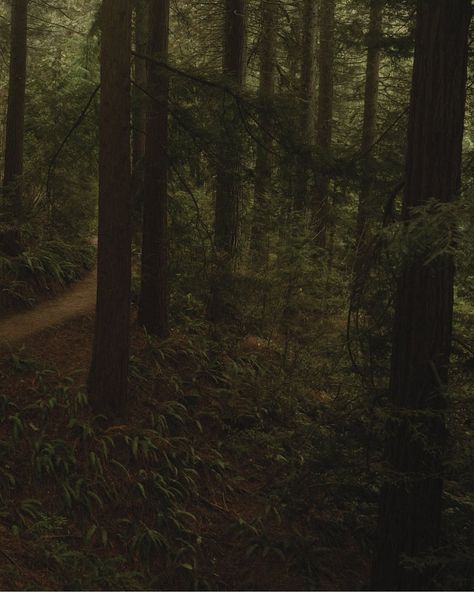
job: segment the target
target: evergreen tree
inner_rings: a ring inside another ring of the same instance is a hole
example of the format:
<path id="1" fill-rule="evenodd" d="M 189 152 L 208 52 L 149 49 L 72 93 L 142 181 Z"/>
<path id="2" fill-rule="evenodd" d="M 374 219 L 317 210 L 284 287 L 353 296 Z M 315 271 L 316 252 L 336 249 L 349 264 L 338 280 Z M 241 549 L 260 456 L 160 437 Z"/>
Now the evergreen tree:
<path id="1" fill-rule="evenodd" d="M 314 144 L 315 92 L 316 34 L 316 2 L 312 0 L 303 0 L 302 13 L 301 12 L 302 24 L 301 63 L 299 104 L 300 114 L 300 152 L 297 167 L 296 191 L 294 199 L 294 206 L 297 211 L 301 211 L 308 207 L 309 174 L 311 159 L 311 153 Z"/>
<path id="2" fill-rule="evenodd" d="M 17 218 L 22 214 L 23 163 L 25 100 L 27 54 L 27 20 L 28 0 L 13 0 L 11 14 L 10 70 L 9 77 L 8 102 L 6 130 L 5 157 L 3 185 L 4 197 L 8 209 Z"/>
<path id="3" fill-rule="evenodd" d="M 101 55 L 100 155 L 99 170 L 99 216 L 97 273 L 98 279 L 95 333 L 92 358 L 88 382 L 89 400 L 95 409 L 114 414 L 123 412 L 127 401 L 128 385 L 131 260 L 131 220 L 130 81 L 131 0 L 103 0 L 100 18 L 101 30 Z"/>
<path id="4" fill-rule="evenodd" d="M 168 279 L 168 112 L 169 78 L 167 71 L 152 60 L 148 68 L 148 91 L 150 98 L 148 102 L 146 132 L 145 166 L 141 284 L 139 308 L 139 321 L 151 335 L 166 337 L 169 332 L 168 307 L 169 296 Z M 150 32 L 149 55 L 156 61 L 166 62 L 168 56 L 169 32 L 169 0 L 157 0 L 150 3 L 150 14 L 149 18 Z"/>
<path id="5" fill-rule="evenodd" d="M 146 139 L 146 97 L 145 92 L 147 84 L 147 61 L 141 57 L 136 57 L 134 60 L 134 79 L 135 83 L 133 95 L 133 132 L 132 136 L 133 176 L 133 191 L 135 199 L 140 191 L 143 190 L 143 182 L 144 162 Z M 135 52 L 139 55 L 143 56 L 147 54 L 148 48 L 148 0 L 135 0 L 135 12 L 134 40 Z"/>
<path id="6" fill-rule="evenodd" d="M 371 584 L 373 590 L 431 590 L 437 561 L 433 556 L 440 544 L 441 508 L 443 485 L 443 463 L 446 446 L 446 392 L 452 332 L 454 264 L 451 252 L 432 253 L 436 238 L 431 246 L 426 244 L 417 252 L 411 253 L 403 268 L 398 287 L 393 338 L 390 387 L 392 414 L 387 426 L 387 457 L 389 477 L 382 494 L 377 544 Z M 417 7 L 416 42 L 409 125 L 403 217 L 407 224 L 418 215 L 415 208 L 429 204 L 450 204 L 460 191 L 461 159 L 465 103 L 469 27 L 472 9 L 470 0 L 419 0 Z M 448 224 L 447 234 L 454 229 Z"/>
<path id="7" fill-rule="evenodd" d="M 368 46 L 367 57 L 364 102 L 364 112 L 361 147 L 362 163 L 362 174 L 361 189 L 358 202 L 356 236 L 357 253 L 356 258 L 356 278 L 360 273 L 361 260 L 367 255 L 366 249 L 370 241 L 370 224 L 373 216 L 371 199 L 376 171 L 376 165 L 374 154 L 377 129 L 377 119 L 382 37 L 383 31 L 383 2 L 379 0 L 371 0 L 370 7 L 370 19 L 367 37 Z M 361 279 L 356 279 L 357 283 Z"/>
<path id="8" fill-rule="evenodd" d="M 216 263 L 217 269 L 211 281 L 211 299 L 208 312 L 211 319 L 218 322 L 225 315 L 226 303 L 226 291 L 229 289 L 236 260 L 239 225 L 239 215 L 242 197 L 242 188 L 241 173 L 243 154 L 242 137 L 240 127 L 241 114 L 235 97 L 225 93 L 222 117 L 222 152 L 219 156 L 216 182 L 214 236 L 214 244 L 218 260 Z M 246 69 L 247 16 L 247 0 L 225 0 L 224 5 L 223 56 L 222 68 L 226 83 L 230 85 L 233 94 L 238 96 L 244 88 Z"/>
<path id="9" fill-rule="evenodd" d="M 316 186 L 312 212 L 317 244 L 322 247 L 326 247 L 326 234 L 328 222 L 330 174 L 326 169 L 329 162 L 332 142 L 333 128 L 334 94 L 334 66 L 335 44 L 335 0 L 321 0 L 320 17 L 319 82 L 317 128 L 316 141 L 317 149 L 321 156 L 322 170 L 315 172 Z"/>
<path id="10" fill-rule="evenodd" d="M 269 222 L 271 213 L 272 157 L 273 144 L 272 139 L 272 111 L 275 88 L 276 60 L 277 19 L 278 5 L 267 0 L 261 0 L 260 9 L 262 28 L 260 43 L 260 67 L 258 96 L 259 104 L 259 123 L 261 130 L 261 140 L 258 144 L 255 169 L 254 206 L 251 242 L 251 249 L 255 264 L 257 268 L 265 266 L 269 253 L 268 236 L 270 228 Z"/>

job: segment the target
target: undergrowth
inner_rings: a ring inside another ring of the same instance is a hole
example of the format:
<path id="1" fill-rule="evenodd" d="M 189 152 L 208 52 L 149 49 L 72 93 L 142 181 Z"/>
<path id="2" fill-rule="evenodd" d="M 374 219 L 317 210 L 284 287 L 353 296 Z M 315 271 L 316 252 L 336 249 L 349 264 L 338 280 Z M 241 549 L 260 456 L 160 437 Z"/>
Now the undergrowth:
<path id="1" fill-rule="evenodd" d="M 0 586 L 15 589 L 35 588 L 90 589 L 241 589 L 249 588 L 304 589 L 346 581 L 360 581 L 364 570 L 354 559 L 367 530 L 362 516 L 357 527 L 364 533 L 357 539 L 351 535 L 354 508 L 363 508 L 364 496 L 343 491 L 350 477 L 361 470 L 360 443 L 350 458 L 343 450 L 344 438 L 360 438 L 349 415 L 345 427 L 336 424 L 332 409 L 332 395 L 316 389 L 307 392 L 281 368 L 281 354 L 236 338 L 231 332 L 216 339 L 197 322 L 186 335 L 177 333 L 161 343 L 136 335 L 131 368 L 131 392 L 130 417 L 115 423 L 91 413 L 84 390 L 77 387 L 73 378 L 65 378 L 29 359 L 24 352 L 12 353 L 2 368 L 4 388 L 0 403 L 0 525 L 7 559 L 0 570 Z M 334 566 L 342 552 L 349 557 L 342 576 Z M 345 455 L 344 470 L 330 468 Z"/>
<path id="2" fill-rule="evenodd" d="M 13 589 L 360 589 L 367 581 L 376 523 L 378 495 L 385 475 L 382 464 L 384 408 L 373 403 L 355 379 L 345 349 L 345 334 L 339 322 L 313 322 L 308 340 L 294 333 L 289 341 L 241 334 L 241 326 L 227 332 L 212 330 L 202 320 L 202 305 L 187 297 L 180 308 L 180 326 L 169 339 L 159 342 L 135 331 L 130 371 L 130 404 L 127 418 L 117 421 L 92 414 L 83 388 L 77 387 L 77 377 L 65 377 L 29 357 L 25 351 L 11 353 L 1 368 L 3 389 L 0 398 L 0 531 L 3 539 L 0 587 Z M 453 450 L 445 496 L 445 545 L 438 560 L 440 588 L 460 589 L 472 582 L 472 562 L 465 552 L 473 531 L 473 476 L 466 443 L 471 423 L 465 377 L 458 373 L 465 361 L 462 355 L 455 364 L 453 412 L 450 427 L 460 448 Z M 316 357 L 313 342 L 321 343 Z"/>
<path id="3" fill-rule="evenodd" d="M 29 247 L 16 257 L 0 255 L 0 306 L 4 309 L 15 307 L 19 308 L 32 306 L 39 300 L 65 286 L 84 275 L 93 265 L 95 248 L 87 241 L 71 243 L 59 239 L 42 241 Z"/>

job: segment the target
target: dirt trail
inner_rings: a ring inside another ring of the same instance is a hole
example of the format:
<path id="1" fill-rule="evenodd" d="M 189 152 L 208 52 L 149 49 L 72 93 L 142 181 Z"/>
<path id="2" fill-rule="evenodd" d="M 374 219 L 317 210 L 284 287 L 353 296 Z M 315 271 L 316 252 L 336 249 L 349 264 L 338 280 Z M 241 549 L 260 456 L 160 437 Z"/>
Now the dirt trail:
<path id="1" fill-rule="evenodd" d="M 96 290 L 97 280 L 96 271 L 93 271 L 82 280 L 77 282 L 64 293 L 55 298 L 40 304 L 31 310 L 10 315 L 0 320 L 0 348 L 4 349 L 10 345 L 14 345 L 43 330 L 63 323 L 74 318 L 85 314 L 94 310 L 96 299 Z"/>

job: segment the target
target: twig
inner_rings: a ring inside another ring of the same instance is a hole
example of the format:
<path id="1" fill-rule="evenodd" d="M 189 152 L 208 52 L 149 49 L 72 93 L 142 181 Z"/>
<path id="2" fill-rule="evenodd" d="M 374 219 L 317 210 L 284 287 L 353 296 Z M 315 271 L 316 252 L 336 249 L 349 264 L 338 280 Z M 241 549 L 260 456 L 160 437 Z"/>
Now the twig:
<path id="1" fill-rule="evenodd" d="M 0 549 L 0 554 L 3 556 L 18 569 L 20 569 L 20 567 L 17 562 L 4 551 Z"/>

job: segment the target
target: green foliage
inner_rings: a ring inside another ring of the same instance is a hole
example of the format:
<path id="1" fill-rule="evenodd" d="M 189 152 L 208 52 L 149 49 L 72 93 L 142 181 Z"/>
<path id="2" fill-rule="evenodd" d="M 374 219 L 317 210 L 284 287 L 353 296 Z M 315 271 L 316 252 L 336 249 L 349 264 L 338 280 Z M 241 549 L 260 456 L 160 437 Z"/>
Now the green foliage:
<path id="1" fill-rule="evenodd" d="M 58 382 L 54 374 L 26 365 L 16 353 L 10 372 L 34 375 L 36 400 L 17 409 L 7 397 L 1 399 L 0 430 L 7 429 L 8 440 L 0 457 L 2 521 L 14 535 L 21 538 L 31 531 L 53 570 L 54 578 L 61 577 L 61 587 L 78 586 L 126 589 L 131 582 L 141 590 L 145 585 L 144 578 L 158 578 L 157 566 L 165 562 L 168 575 L 177 569 L 183 582 L 191 582 L 197 569 L 200 546 L 195 515 L 187 509 L 202 486 L 200 470 L 219 453 L 206 446 L 206 457 L 202 458 L 187 430 L 196 424 L 184 403 L 169 401 L 154 407 L 154 411 L 137 426 L 111 426 L 103 416 L 90 417 L 88 409 L 69 392 L 70 381 Z M 110 549 L 118 547 L 115 559 L 96 556 L 94 549 Z M 21 491 L 28 482 L 38 498 L 21 498 Z M 10 465 L 10 455 L 16 455 L 18 468 L 30 465 L 30 469 L 18 471 Z M 81 544 L 71 545 L 68 538 L 72 530 Z M 168 360 L 178 350 L 165 348 Z"/>
<path id="2" fill-rule="evenodd" d="M 415 256 L 430 264 L 453 254 L 457 259 L 452 409 L 453 450 L 447 468 L 445 548 L 435 557 L 416 558 L 418 562 L 440 561 L 439 586 L 472 588 L 473 495 L 471 394 L 474 353 L 474 248 L 470 191 L 456 204 L 429 203 L 413 211 L 409 222 L 400 221 L 398 196 L 389 196 L 404 174 L 406 116 L 413 46 L 413 1 L 386 2 L 377 121 L 377 139 L 371 150 L 373 178 L 370 216 L 375 231 L 359 285 L 353 286 L 355 224 L 366 155 L 360 152 L 369 1 L 343 0 L 337 3 L 335 84 L 331 150 L 303 141 L 301 82 L 302 21 L 299 3 L 278 2 L 276 95 L 266 102 L 258 96 L 262 26 L 259 2 L 250 2 L 246 90 L 235 98 L 224 89 L 228 83 L 221 73 L 222 3 L 181 2 L 172 13 L 170 114 L 170 304 L 173 332 L 166 341 L 136 334 L 130 366 L 130 408 L 122 424 L 92 413 L 77 379 L 61 380 L 21 352 L 11 352 L 4 367 L 5 392 L 0 396 L 0 512 L 2 537 L 27 547 L 51 589 L 262 588 L 261 578 L 274 572 L 278 586 L 309 588 L 361 586 L 373 542 L 379 486 L 385 475 L 381 462 L 392 337 L 393 298 L 400 269 Z M 25 129 L 24 219 L 14 220 L 2 210 L 0 230 L 19 232 L 22 254 L 0 257 L 0 306 L 29 306 L 80 277 L 92 266 L 96 211 L 99 95 L 93 95 L 98 79 L 99 0 L 65 0 L 58 6 L 42 2 L 30 3 L 28 90 Z M 228 268 L 215 252 L 213 227 L 216 171 L 239 159 L 239 234 L 236 260 Z M 271 154 L 271 178 L 264 221 L 269 264 L 259 265 L 248 248 L 255 218 L 255 164 L 258 144 Z M 327 245 L 319 247 L 313 212 L 294 212 L 303 154 L 307 157 L 309 211 L 321 176 L 329 176 Z M 219 278 L 229 314 L 223 327 L 206 323 L 210 279 Z M 472 116 L 466 118 L 466 186 L 472 179 Z M 138 302 L 140 248 L 135 247 L 132 303 Z M 0 37 L 6 45 L 8 17 L 3 6 L 0 16 Z M 26 587 L 39 587 L 27 574 L 19 573 Z M 135 215 L 138 221 L 142 187 L 138 187 Z M 260 120 L 269 113 L 265 130 Z"/>
<path id="3" fill-rule="evenodd" d="M 16 306 L 23 307 L 32 305 L 46 295 L 51 294 L 84 275 L 86 271 L 91 269 L 95 249 L 88 241 L 68 242 L 59 239 L 42 241 L 28 248 L 15 258 L 0 255 L 0 303 L 5 308 Z"/>

